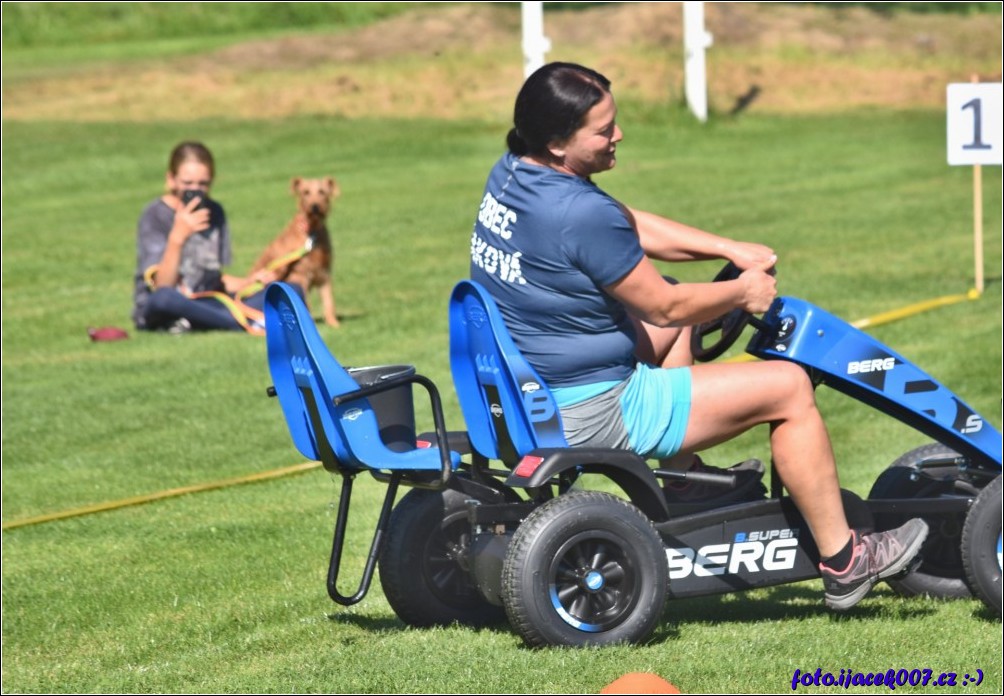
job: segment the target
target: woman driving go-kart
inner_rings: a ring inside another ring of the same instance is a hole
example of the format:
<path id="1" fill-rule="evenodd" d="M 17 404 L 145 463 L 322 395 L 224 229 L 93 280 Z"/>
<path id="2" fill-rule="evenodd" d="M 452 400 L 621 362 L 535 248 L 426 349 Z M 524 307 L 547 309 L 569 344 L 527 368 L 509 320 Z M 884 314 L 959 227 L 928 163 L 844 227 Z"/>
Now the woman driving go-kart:
<path id="1" fill-rule="evenodd" d="M 517 347 L 549 386 L 557 400 L 569 445 L 627 448 L 643 456 L 706 467 L 694 454 L 761 424 L 769 424 L 773 461 L 780 477 L 809 526 L 819 550 L 827 606 L 843 611 L 858 602 L 879 579 L 902 572 L 921 548 L 928 531 L 925 522 L 915 518 L 897 528 L 859 537 L 850 529 L 843 510 L 833 452 L 806 373 L 795 364 L 778 362 L 692 366 L 687 328 L 737 309 L 762 314 L 775 298 L 775 255 L 769 247 L 726 239 L 621 204 L 595 185 L 591 177 L 615 167 L 617 143 L 623 138 L 609 81 L 597 72 L 576 64 L 552 63 L 539 69 L 525 82 L 516 99 L 509 149 L 490 172 L 472 242 L 471 276 L 493 296 Z M 733 281 L 706 284 L 667 283 L 651 260 L 681 261 L 724 258 L 743 270 Z M 491 256 L 519 260 L 516 266 L 486 262 Z M 686 493 L 668 484 L 665 492 L 670 499 Z"/>
<path id="2" fill-rule="evenodd" d="M 948 597 L 975 595 L 1001 612 L 1001 434 L 965 402 L 893 350 L 817 306 L 775 292 L 776 253 L 767 246 L 720 237 L 622 204 L 597 187 L 591 177 L 613 168 L 622 134 L 607 78 L 581 65 L 551 62 L 530 75 L 517 96 L 507 150 L 489 172 L 470 240 L 470 277 L 455 284 L 448 304 L 450 371 L 467 430 L 447 431 L 437 389 L 429 379 L 396 366 L 372 384 L 360 382 L 331 355 L 295 289 L 277 282 L 267 290 L 265 313 L 270 371 L 294 442 L 302 453 L 343 477 L 328 577 L 328 596 L 346 606 L 363 600 L 379 562 L 380 585 L 395 614 L 409 626 L 510 624 L 528 645 L 588 646 L 645 641 L 662 617 L 665 600 L 728 593 L 822 578 L 825 605 L 840 612 L 853 607 L 881 580 L 901 593 Z M 936 441 L 902 455 L 877 478 L 866 501 L 840 487 L 832 445 L 814 398 L 825 384 L 909 425 Z M 353 477 L 364 470 L 388 485 L 359 588 L 348 596 L 337 587 Z M 769 425 L 771 475 L 754 459 L 723 469 L 702 462 L 701 452 L 762 424 Z M 710 283 L 679 283 L 660 274 L 653 263 L 715 259 L 728 262 Z M 410 389 L 416 383 L 428 392 L 436 431 L 416 436 Z M 715 363 L 750 323 L 756 329 L 745 350 L 760 361 Z M 390 431 L 409 433 L 388 443 Z M 412 488 L 396 502 L 398 486 Z"/>

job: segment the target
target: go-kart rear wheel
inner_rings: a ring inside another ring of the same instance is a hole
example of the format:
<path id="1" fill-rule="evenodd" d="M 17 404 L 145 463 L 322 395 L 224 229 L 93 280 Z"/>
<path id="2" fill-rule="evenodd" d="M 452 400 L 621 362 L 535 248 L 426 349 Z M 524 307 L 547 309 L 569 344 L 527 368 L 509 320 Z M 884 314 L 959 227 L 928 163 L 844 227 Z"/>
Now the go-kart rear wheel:
<path id="1" fill-rule="evenodd" d="M 420 627 L 458 623 L 480 627 L 505 621 L 504 610 L 484 599 L 464 567 L 470 534 L 466 504 L 469 497 L 452 489 L 437 491 L 413 489 L 404 496 L 392 512 L 388 534 L 379 563 L 380 582 L 386 597 L 398 617 L 408 625 Z"/>
<path id="2" fill-rule="evenodd" d="M 961 549 L 963 566 L 973 592 L 1000 617 L 1002 610 L 1002 477 L 998 476 L 980 492 L 968 514 L 963 528 Z"/>
<path id="3" fill-rule="evenodd" d="M 511 624 L 529 646 L 561 645 L 579 647 L 625 642 L 638 643 L 648 637 L 661 617 L 667 593 L 668 573 L 665 549 L 650 520 L 630 503 L 603 492 L 586 491 L 567 493 L 536 508 L 516 530 L 505 559 L 502 577 L 502 598 Z"/>
<path id="4" fill-rule="evenodd" d="M 915 571 L 900 578 L 885 580 L 901 596 L 925 595 L 940 598 L 963 598 L 971 596 L 962 565 L 961 545 L 962 529 L 965 522 L 966 514 L 922 516 L 931 530 L 920 552 L 922 561 Z M 952 449 L 938 443 L 931 443 L 907 452 L 895 460 L 876 480 L 869 494 L 869 499 L 922 498 L 951 495 L 972 496 L 978 492 L 971 484 L 961 478 L 958 466 L 953 464 L 919 467 L 920 463 L 935 458 L 950 460 L 959 456 Z M 891 514 L 875 514 L 875 531 L 883 531 L 897 527 L 906 521 L 907 517 Z"/>

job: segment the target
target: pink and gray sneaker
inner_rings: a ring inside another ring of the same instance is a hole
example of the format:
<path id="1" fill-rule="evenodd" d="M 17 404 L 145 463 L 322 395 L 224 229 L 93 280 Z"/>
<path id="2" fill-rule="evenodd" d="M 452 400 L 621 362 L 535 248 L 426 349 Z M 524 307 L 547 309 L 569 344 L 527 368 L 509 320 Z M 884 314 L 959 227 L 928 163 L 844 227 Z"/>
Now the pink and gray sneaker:
<path id="1" fill-rule="evenodd" d="M 865 596 L 878 581 L 908 571 L 912 561 L 916 560 L 919 552 L 928 534 L 928 525 L 921 519 L 915 517 L 896 529 L 859 536 L 852 530 L 854 544 L 852 559 L 847 568 L 838 572 L 823 564 L 819 566 L 824 585 L 826 606 L 842 612 L 852 607 Z"/>

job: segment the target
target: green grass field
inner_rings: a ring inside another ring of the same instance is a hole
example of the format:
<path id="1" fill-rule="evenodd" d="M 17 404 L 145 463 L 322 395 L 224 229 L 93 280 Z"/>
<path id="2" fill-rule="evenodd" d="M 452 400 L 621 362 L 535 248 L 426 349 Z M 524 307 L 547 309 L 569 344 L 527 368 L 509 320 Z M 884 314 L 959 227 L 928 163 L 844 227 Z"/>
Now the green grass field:
<path id="1" fill-rule="evenodd" d="M 179 139 L 196 137 L 210 144 L 219 161 L 214 196 L 225 204 L 235 235 L 235 272 L 243 272 L 294 211 L 287 189 L 291 176 L 335 175 L 344 192 L 330 220 L 336 252 L 335 291 L 343 326 L 320 331 L 345 365 L 410 362 L 443 390 L 450 428 L 463 427 L 447 367 L 446 302 L 452 285 L 467 274 L 469 233 L 487 171 L 501 151 L 506 123 L 492 120 L 354 119 L 305 116 L 279 120 L 221 119 L 104 122 L 4 120 L 2 138 L 3 691 L 7 693 L 236 692 L 437 693 L 594 693 L 626 671 L 654 671 L 689 693 L 788 692 L 793 671 L 906 669 L 985 674 L 982 684 L 951 691 L 1001 692 L 1001 624 L 978 601 L 896 597 L 884 584 L 846 616 L 824 609 L 819 581 L 667 605 L 663 623 L 647 645 L 596 650 L 527 650 L 510 628 L 410 630 L 394 616 L 377 583 L 366 601 L 346 610 L 330 603 L 324 585 L 339 484 L 321 470 L 38 524 L 6 528 L 25 518 L 263 472 L 300 463 L 275 401 L 264 397 L 269 382 L 263 340 L 239 334 L 169 335 L 134 332 L 130 324 L 135 222 L 143 205 L 160 192 L 167 152 Z M 779 289 L 854 320 L 973 287 L 972 171 L 946 165 L 943 112 L 872 110 L 813 116 L 749 115 L 697 125 L 681 111 L 628 100 L 620 105 L 625 136 L 617 167 L 598 182 L 616 196 L 702 228 L 772 244 L 780 254 Z M 870 330 L 957 393 L 999 429 L 1002 425 L 1001 169 L 983 171 L 987 291 L 981 297 Z M 898 455 L 926 441 L 924 436 L 837 393 L 819 391 L 845 487 L 865 497 L 873 480 Z M 383 485 L 359 478 L 344 573 L 346 590 L 361 569 Z M 714 464 L 768 454 L 765 433 L 758 429 L 708 454 Z M 130 329 L 129 341 L 91 344 L 85 330 L 106 324 Z M 674 266 L 684 280 L 710 279 L 719 264 Z M 419 407 L 420 427 L 432 423 Z"/>

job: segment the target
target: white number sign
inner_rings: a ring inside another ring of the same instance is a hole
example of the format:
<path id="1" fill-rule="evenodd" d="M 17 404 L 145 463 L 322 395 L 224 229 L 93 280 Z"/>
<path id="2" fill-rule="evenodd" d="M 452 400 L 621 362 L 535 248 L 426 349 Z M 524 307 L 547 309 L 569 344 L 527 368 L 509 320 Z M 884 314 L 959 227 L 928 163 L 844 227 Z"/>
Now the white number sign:
<path id="1" fill-rule="evenodd" d="M 949 165 L 1002 165 L 1002 141 L 1004 137 L 1004 120 L 1001 115 L 1004 102 L 1004 90 L 1001 83 L 954 83 L 947 86 L 947 152 Z"/>

